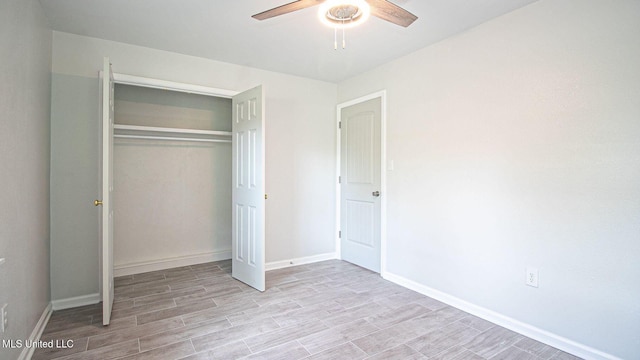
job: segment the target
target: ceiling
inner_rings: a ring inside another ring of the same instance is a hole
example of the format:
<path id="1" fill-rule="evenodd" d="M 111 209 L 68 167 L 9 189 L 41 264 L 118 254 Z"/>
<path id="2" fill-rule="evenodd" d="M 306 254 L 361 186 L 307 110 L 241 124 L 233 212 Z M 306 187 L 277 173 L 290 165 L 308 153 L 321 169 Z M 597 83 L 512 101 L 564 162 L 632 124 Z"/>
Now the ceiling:
<path id="1" fill-rule="evenodd" d="M 372 17 L 365 23 L 346 32 L 346 49 L 333 50 L 333 30 L 318 22 L 317 6 L 263 21 L 254 20 L 251 15 L 293 1 L 286 0 L 40 0 L 53 30 L 148 47 L 336 83 L 459 33 L 494 18 L 536 1 L 530 0 L 391 0 L 419 17 L 408 29 Z"/>

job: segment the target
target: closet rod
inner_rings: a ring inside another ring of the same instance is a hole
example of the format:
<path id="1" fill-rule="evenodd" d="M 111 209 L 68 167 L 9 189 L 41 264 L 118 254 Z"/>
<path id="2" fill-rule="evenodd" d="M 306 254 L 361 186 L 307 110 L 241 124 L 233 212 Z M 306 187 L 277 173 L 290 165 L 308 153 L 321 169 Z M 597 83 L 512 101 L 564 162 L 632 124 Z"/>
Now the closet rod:
<path id="1" fill-rule="evenodd" d="M 206 142 L 210 142 L 219 143 L 217 142 L 226 143 L 231 143 L 231 140 L 219 139 L 214 139 L 194 138 L 172 137 L 153 136 L 135 135 L 125 135 L 115 134 L 114 137 L 117 138 L 140 139 L 161 140 L 183 141 Z"/>

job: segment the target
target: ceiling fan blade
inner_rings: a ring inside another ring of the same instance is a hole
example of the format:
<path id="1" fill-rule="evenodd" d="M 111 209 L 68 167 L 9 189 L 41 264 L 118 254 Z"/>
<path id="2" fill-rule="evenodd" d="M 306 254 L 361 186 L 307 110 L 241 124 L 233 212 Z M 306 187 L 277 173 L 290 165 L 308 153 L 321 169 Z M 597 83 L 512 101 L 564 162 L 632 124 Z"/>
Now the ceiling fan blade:
<path id="1" fill-rule="evenodd" d="M 371 8 L 371 15 L 401 26 L 407 27 L 413 23 L 418 17 L 404 9 L 386 0 L 366 0 L 369 4 Z"/>
<path id="2" fill-rule="evenodd" d="M 253 15 L 252 17 L 258 20 L 263 20 L 303 9 L 317 5 L 325 0 L 298 0 L 263 12 Z"/>

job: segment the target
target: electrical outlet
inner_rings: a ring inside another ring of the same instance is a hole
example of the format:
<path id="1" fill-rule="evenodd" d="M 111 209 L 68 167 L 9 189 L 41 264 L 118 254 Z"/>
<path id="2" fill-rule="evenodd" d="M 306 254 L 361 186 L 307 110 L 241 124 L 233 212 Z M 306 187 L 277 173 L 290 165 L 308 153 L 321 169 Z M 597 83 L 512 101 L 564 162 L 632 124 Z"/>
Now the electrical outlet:
<path id="1" fill-rule="evenodd" d="M 538 288 L 538 284 L 539 272 L 537 268 L 527 267 L 526 270 L 526 275 L 525 284 L 533 287 Z"/>
<path id="2" fill-rule="evenodd" d="M 0 310 L 0 332 L 5 332 L 8 326 L 8 317 L 7 308 L 8 304 L 3 304 Z"/>
<path id="3" fill-rule="evenodd" d="M 5 258 L 0 258 L 0 265 L 3 265 L 5 262 Z"/>

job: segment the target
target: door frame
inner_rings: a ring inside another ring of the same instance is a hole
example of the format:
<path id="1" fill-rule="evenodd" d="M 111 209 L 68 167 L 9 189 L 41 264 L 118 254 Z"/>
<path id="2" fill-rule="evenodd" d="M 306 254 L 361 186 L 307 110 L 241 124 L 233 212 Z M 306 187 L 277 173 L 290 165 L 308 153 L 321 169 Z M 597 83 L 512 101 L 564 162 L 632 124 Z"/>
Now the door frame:
<path id="1" fill-rule="evenodd" d="M 373 99 L 380 98 L 381 102 L 381 114 L 380 118 L 381 124 L 380 149 L 381 153 L 380 160 L 380 178 L 381 182 L 380 187 L 381 196 L 380 221 L 380 275 L 384 277 L 386 273 L 387 243 L 387 218 L 386 214 L 387 210 L 386 173 L 387 169 L 386 148 L 387 99 L 386 90 L 382 90 L 341 103 L 337 105 L 336 116 L 336 131 L 337 137 L 336 152 L 337 156 L 336 161 L 336 198 L 336 227 L 335 231 L 336 241 L 336 257 L 342 260 L 341 247 L 341 238 L 339 234 L 341 227 L 341 185 L 338 177 L 341 175 L 341 134 L 340 123 L 342 119 L 341 113 L 344 108 L 368 101 Z"/>
<path id="2" fill-rule="evenodd" d="M 191 84 L 175 82 L 126 74 L 113 72 L 113 80 L 114 84 L 121 84 L 158 89 L 217 97 L 230 99 L 241 92 L 237 91 Z M 101 300 L 103 296 L 102 287 L 103 280 L 102 261 L 102 246 L 99 246 L 99 297 Z M 99 71 L 100 85 L 100 99 L 102 91 L 103 71 Z M 101 188 L 97 198 L 101 198 Z M 98 146 L 102 146 L 102 137 Z M 100 168 L 100 177 L 102 170 Z M 103 231 L 100 227 L 99 231 Z M 100 110 L 100 115 L 103 113 Z"/>

